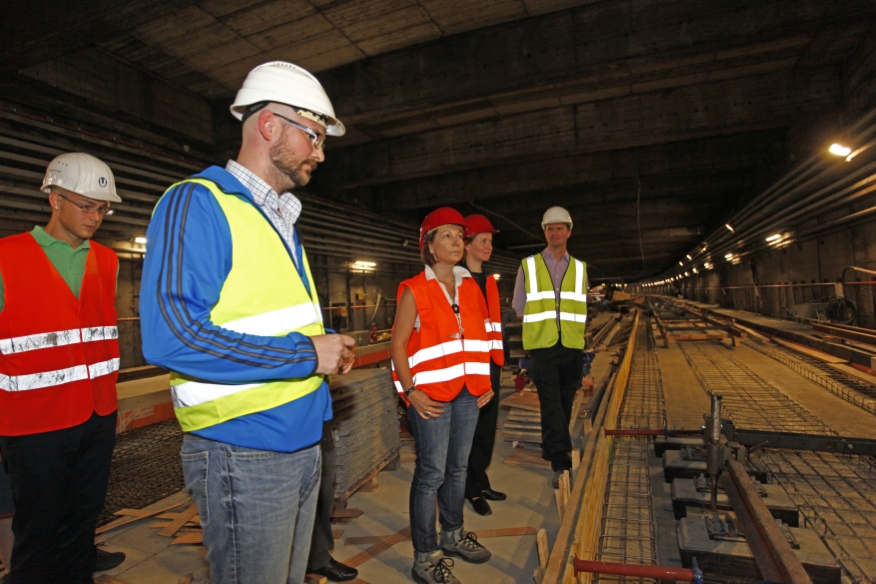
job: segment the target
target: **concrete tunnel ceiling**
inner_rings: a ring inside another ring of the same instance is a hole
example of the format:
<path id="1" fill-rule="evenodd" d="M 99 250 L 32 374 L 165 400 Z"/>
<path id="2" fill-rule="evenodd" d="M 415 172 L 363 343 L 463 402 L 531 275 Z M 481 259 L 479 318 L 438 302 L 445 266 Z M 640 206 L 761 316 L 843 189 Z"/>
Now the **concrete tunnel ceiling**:
<path id="1" fill-rule="evenodd" d="M 328 142 L 327 156 L 307 190 L 314 194 L 415 224 L 436 206 L 453 205 L 464 213 L 485 212 L 502 232 L 496 238 L 498 247 L 522 257 L 540 248 L 540 215 L 549 205 L 567 206 L 577 224 L 569 251 L 595 265 L 594 275 L 643 280 L 665 271 L 804 156 L 809 155 L 858 112 L 850 102 L 848 65 L 863 42 L 872 42 L 876 3 L 872 0 L 716 0 L 708 2 L 656 0 L 477 0 L 102 0 L 88 1 L 9 2 L 0 42 L 0 99 L 49 112 L 49 104 L 69 103 L 68 116 L 100 104 L 102 115 L 173 136 L 172 144 L 191 146 L 205 162 L 221 162 L 236 152 L 238 128 L 226 109 L 243 78 L 254 65 L 273 59 L 291 60 L 318 74 L 349 132 Z"/>

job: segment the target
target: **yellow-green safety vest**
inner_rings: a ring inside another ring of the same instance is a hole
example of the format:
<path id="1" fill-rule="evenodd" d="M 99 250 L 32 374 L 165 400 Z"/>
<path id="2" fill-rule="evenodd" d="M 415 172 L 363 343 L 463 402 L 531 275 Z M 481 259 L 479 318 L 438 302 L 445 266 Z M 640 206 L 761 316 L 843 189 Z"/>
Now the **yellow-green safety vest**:
<path id="1" fill-rule="evenodd" d="M 209 315 L 214 324 L 236 332 L 265 336 L 284 336 L 294 331 L 310 336 L 324 334 L 322 315 L 308 261 L 303 249 L 301 258 L 313 297 L 309 295 L 281 238 L 253 204 L 237 195 L 225 193 L 213 181 L 202 179 L 188 179 L 182 183 L 195 183 L 206 187 L 216 199 L 224 213 L 229 225 L 232 243 L 232 266 L 221 290 L 219 299 Z M 182 428 L 186 432 L 205 428 L 245 415 L 274 408 L 300 398 L 318 389 L 324 380 L 323 375 L 246 384 L 224 384 L 189 378 L 177 372 L 171 372 L 171 391 L 175 414 Z"/>
<path id="2" fill-rule="evenodd" d="M 559 339 L 557 324 L 558 317 L 562 334 L 562 345 L 572 349 L 584 349 L 587 312 L 586 263 L 571 257 L 561 284 L 559 308 L 557 307 L 553 281 L 541 253 L 525 258 L 522 262 L 526 294 L 523 321 L 523 345 L 526 350 L 553 347 Z"/>

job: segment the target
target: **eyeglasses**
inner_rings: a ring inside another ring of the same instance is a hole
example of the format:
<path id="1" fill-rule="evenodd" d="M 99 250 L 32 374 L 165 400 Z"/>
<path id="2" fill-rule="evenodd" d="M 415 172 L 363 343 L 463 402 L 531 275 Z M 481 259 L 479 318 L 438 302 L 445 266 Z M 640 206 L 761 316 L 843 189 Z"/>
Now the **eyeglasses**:
<path id="1" fill-rule="evenodd" d="M 59 192 L 55 193 L 67 201 L 79 208 L 86 214 L 98 213 L 101 217 L 113 215 L 114 211 L 107 205 L 102 205 L 98 206 L 92 205 L 82 205 L 68 198 Z"/>
<path id="2" fill-rule="evenodd" d="M 325 140 L 326 136 L 317 132 L 314 130 L 304 125 L 294 121 L 282 115 L 272 111 L 271 113 L 276 116 L 287 122 L 298 129 L 306 133 L 309 137 L 315 149 L 321 149 Z"/>

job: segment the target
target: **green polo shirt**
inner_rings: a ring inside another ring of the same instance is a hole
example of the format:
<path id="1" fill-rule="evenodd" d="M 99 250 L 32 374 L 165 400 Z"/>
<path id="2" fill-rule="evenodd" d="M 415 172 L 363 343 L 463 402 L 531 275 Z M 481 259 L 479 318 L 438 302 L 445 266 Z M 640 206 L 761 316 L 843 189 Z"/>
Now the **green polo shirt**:
<path id="1" fill-rule="evenodd" d="M 30 233 L 41 247 L 52 264 L 67 284 L 74 295 L 79 298 L 88 252 L 90 248 L 90 241 L 86 239 L 75 250 L 66 242 L 58 240 L 46 233 L 42 227 L 36 226 Z M 0 276 L 0 311 L 4 305 L 4 292 L 2 278 Z"/>

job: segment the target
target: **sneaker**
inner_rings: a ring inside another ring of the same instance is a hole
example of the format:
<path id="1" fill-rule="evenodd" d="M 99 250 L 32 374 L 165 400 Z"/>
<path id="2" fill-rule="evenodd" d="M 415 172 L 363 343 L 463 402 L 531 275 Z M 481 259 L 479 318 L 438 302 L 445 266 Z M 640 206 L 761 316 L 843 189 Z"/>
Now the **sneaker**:
<path id="1" fill-rule="evenodd" d="M 429 554 L 415 553 L 415 561 L 411 571 L 412 579 L 419 584 L 433 584 L 437 583 L 446 584 L 461 584 L 459 580 L 453 576 L 451 569 L 454 564 L 453 560 L 443 556 L 443 552 L 439 549 Z"/>
<path id="2" fill-rule="evenodd" d="M 477 542 L 477 536 L 472 532 L 464 532 L 461 527 L 460 529 L 450 532 L 441 531 L 441 548 L 446 555 L 459 557 L 468 562 L 478 564 L 486 562 L 490 559 L 491 553 L 483 546 Z"/>
<path id="3" fill-rule="evenodd" d="M 126 554 L 122 552 L 110 552 L 100 549 L 107 544 L 105 542 L 101 542 L 95 545 L 96 557 L 94 567 L 94 572 L 101 572 L 110 570 L 122 564 L 126 558 Z"/>

